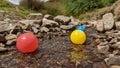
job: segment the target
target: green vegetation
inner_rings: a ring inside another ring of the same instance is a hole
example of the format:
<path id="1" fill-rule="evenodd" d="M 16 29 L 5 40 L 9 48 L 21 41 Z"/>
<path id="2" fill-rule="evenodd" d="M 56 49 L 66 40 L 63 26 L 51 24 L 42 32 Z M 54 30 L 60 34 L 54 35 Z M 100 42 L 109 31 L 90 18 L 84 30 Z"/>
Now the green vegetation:
<path id="1" fill-rule="evenodd" d="M 100 8 L 104 7 L 109 6 L 116 1 L 114 0 L 64 0 L 64 3 L 67 10 L 67 14 L 71 15 L 71 14 L 76 16 L 77 15 L 83 14 L 83 13 L 87 12 Z"/>
<path id="2" fill-rule="evenodd" d="M 17 5 L 14 5 L 5 0 L 0 0 L 0 10 L 4 10 L 6 12 L 13 13 L 24 18 L 31 12 L 35 12 L 35 11 L 28 9 L 26 9 Z"/>
<path id="3" fill-rule="evenodd" d="M 20 5 L 21 6 L 22 6 L 28 9 L 35 10 L 40 10 L 44 8 L 44 2 L 42 2 L 39 0 L 21 0 Z"/>
<path id="4" fill-rule="evenodd" d="M 61 0 L 56 0 L 58 1 L 54 0 L 50 0 L 50 1 L 45 3 L 44 5 L 45 7 L 43 13 L 48 13 L 49 14 L 56 15 L 61 14 L 66 15 L 66 10 L 64 5 L 63 5 Z"/>
<path id="5" fill-rule="evenodd" d="M 95 13 L 97 9 L 112 5 L 116 0 L 48 0 L 50 1 L 43 3 L 45 2 L 41 2 L 38 0 L 21 0 L 20 5 L 21 6 L 15 5 L 14 5 L 10 3 L 5 0 L 0 0 L 0 9 L 5 10 L 7 12 L 11 12 L 16 14 L 17 15 L 21 16 L 25 18 L 29 13 L 34 12 L 40 12 L 44 14 L 59 15 L 59 14 L 68 15 L 72 15 L 81 19 L 86 15 L 87 19 L 89 15 L 90 17 L 90 14 L 94 14 L 94 11 Z M 83 15 L 82 16 L 82 17 L 79 16 Z"/>

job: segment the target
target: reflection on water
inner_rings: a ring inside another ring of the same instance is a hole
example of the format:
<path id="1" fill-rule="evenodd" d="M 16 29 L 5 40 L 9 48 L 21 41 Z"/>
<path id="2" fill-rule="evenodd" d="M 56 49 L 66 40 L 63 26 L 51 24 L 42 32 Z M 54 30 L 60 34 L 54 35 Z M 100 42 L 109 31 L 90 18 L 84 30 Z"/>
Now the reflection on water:
<path id="1" fill-rule="evenodd" d="M 83 45 L 77 45 L 73 44 L 72 47 L 72 48 L 75 50 L 71 52 L 70 55 L 71 58 L 73 62 L 75 61 L 76 63 L 76 61 L 80 63 L 81 60 L 83 59 L 87 59 L 88 56 L 86 55 L 88 54 L 83 51 L 85 48 L 85 46 Z"/>

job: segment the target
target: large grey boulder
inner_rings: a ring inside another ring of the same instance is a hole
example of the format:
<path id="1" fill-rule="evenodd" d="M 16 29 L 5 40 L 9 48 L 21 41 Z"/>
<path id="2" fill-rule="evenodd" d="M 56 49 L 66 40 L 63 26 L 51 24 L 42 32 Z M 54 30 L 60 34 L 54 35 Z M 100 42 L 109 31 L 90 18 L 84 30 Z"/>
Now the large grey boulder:
<path id="1" fill-rule="evenodd" d="M 113 14 L 112 13 L 108 13 L 104 15 L 103 14 L 103 18 L 104 26 L 105 30 L 111 30 L 114 26 L 114 21 Z"/>

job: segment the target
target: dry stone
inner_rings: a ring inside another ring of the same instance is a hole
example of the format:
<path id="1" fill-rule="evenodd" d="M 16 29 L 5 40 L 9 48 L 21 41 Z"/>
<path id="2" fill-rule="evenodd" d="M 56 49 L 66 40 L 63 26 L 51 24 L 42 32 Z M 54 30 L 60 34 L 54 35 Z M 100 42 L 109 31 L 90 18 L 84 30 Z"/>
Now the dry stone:
<path id="1" fill-rule="evenodd" d="M 41 24 L 41 20 L 23 20 L 19 21 L 19 24 L 17 24 L 23 28 L 21 29 L 26 29 L 30 26 L 33 26 L 35 24 Z"/>
<path id="2" fill-rule="evenodd" d="M 65 16 L 61 15 L 59 15 L 55 17 L 54 20 L 58 22 L 60 22 L 60 24 L 65 25 L 69 24 L 70 20 L 71 21 L 70 17 Z"/>
<path id="3" fill-rule="evenodd" d="M 49 27 L 55 27 L 60 25 L 56 22 L 52 20 L 50 20 L 43 18 L 42 22 L 43 22 L 42 26 Z"/>
<path id="4" fill-rule="evenodd" d="M 101 32 L 105 31 L 104 30 L 104 27 L 102 19 L 101 21 L 100 19 L 96 25 L 97 30 Z"/>
<path id="5" fill-rule="evenodd" d="M 2 21 L 0 21 L 0 32 L 3 32 L 8 31 L 12 29 L 13 29 L 15 24 L 10 23 Z"/>
<path id="6" fill-rule="evenodd" d="M 16 43 L 16 39 L 11 39 L 13 40 L 8 40 L 6 44 L 7 45 L 14 45 Z"/>
<path id="7" fill-rule="evenodd" d="M 46 27 L 41 27 L 40 31 L 43 32 L 48 32 L 50 30 Z"/>
<path id="8" fill-rule="evenodd" d="M 38 33 L 39 31 L 36 27 L 32 27 L 32 29 L 34 33 Z"/>
<path id="9" fill-rule="evenodd" d="M 120 68 L 120 66 L 116 65 L 112 65 L 112 66 L 109 67 L 111 68 Z"/>
<path id="10" fill-rule="evenodd" d="M 6 38 L 4 39 L 9 40 L 16 39 L 17 37 L 18 36 L 14 34 L 10 34 L 4 37 Z"/>
<path id="11" fill-rule="evenodd" d="M 120 22 L 115 22 L 116 29 L 120 29 Z"/>
<path id="12" fill-rule="evenodd" d="M 38 20 L 42 19 L 43 15 L 42 13 L 31 13 L 29 14 L 27 19 L 32 20 Z"/>
<path id="13" fill-rule="evenodd" d="M 74 29 L 74 25 L 60 25 L 60 28 L 64 30 L 73 30 Z"/>
<path id="14" fill-rule="evenodd" d="M 76 19 L 72 16 L 69 18 L 71 18 L 71 22 L 68 24 L 73 25 L 79 25 L 80 20 Z"/>
<path id="15" fill-rule="evenodd" d="M 0 52 L 3 52 L 9 50 L 7 48 L 1 47 L 0 48 Z"/>
<path id="16" fill-rule="evenodd" d="M 43 16 L 45 17 L 44 18 L 51 20 L 53 20 L 54 17 L 51 15 L 47 14 Z"/>
<path id="17" fill-rule="evenodd" d="M 0 47 L 3 47 L 6 46 L 2 43 L 0 43 Z"/>

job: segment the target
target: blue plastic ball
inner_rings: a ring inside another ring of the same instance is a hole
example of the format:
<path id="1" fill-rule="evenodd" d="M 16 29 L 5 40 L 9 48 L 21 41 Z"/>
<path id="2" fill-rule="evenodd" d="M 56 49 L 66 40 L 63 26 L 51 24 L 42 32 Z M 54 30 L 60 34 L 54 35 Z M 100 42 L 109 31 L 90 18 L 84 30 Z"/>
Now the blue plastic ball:
<path id="1" fill-rule="evenodd" d="M 78 25 L 77 30 L 82 30 L 84 33 L 86 30 L 84 26 L 79 26 Z"/>

